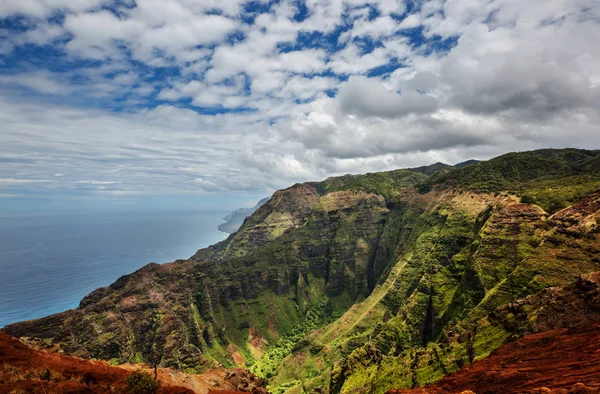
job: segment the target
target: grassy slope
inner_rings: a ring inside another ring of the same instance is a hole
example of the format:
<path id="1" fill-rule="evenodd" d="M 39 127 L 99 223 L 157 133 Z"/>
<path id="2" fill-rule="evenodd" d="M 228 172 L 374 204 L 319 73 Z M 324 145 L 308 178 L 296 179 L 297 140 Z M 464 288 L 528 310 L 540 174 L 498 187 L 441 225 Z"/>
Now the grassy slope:
<path id="1" fill-rule="evenodd" d="M 462 189 L 478 192 L 495 192 L 508 191 L 518 195 L 528 195 L 533 197 L 538 204 L 548 212 L 553 213 L 581 199 L 593 191 L 600 187 L 600 151 L 587 151 L 575 149 L 547 149 L 527 152 L 511 153 L 496 158 L 447 173 L 435 175 L 422 186 L 425 190 L 435 185 L 451 186 L 455 185 Z"/>

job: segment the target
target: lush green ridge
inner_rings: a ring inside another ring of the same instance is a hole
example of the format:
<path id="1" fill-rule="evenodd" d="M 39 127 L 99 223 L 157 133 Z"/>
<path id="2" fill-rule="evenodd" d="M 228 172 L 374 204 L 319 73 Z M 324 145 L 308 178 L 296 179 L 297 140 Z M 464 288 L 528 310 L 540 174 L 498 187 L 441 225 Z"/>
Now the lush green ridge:
<path id="1" fill-rule="evenodd" d="M 161 364 L 195 372 L 219 363 L 227 366 L 244 365 L 270 380 L 271 391 L 292 393 L 320 389 L 336 393 L 359 389 L 379 393 L 393 387 L 407 387 L 429 383 L 489 352 L 532 326 L 522 316 L 497 318 L 497 308 L 551 286 L 567 284 L 578 274 L 600 270 L 600 197 L 592 192 L 600 187 L 600 152 L 568 149 L 516 153 L 455 168 L 439 163 L 427 167 L 362 175 L 351 175 L 296 185 L 277 192 L 225 241 L 199 252 L 190 259 L 164 265 L 150 265 L 84 298 L 77 310 L 5 328 L 12 335 L 35 337 L 72 354 L 125 362 L 161 359 Z M 571 208 L 550 214 L 572 203 Z"/>
<path id="2" fill-rule="evenodd" d="M 430 190 L 433 185 L 440 185 L 444 187 L 450 187 L 454 186 L 479 193 L 508 191 L 520 195 L 527 195 L 533 197 L 532 201 L 537 203 L 547 211 L 553 213 L 579 200 L 600 187 L 599 175 L 600 169 L 600 151 L 588 151 L 573 149 L 547 149 L 528 152 L 510 153 L 488 161 L 482 162 L 449 172 L 435 174 L 423 184 L 419 186 L 421 190 Z"/>

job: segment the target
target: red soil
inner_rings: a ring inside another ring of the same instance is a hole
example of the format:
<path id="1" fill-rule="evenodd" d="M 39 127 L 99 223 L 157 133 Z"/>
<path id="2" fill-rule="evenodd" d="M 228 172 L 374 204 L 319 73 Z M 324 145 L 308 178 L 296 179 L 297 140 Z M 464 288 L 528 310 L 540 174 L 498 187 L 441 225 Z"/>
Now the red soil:
<path id="1" fill-rule="evenodd" d="M 210 390 L 208 394 L 249 394 L 247 393 L 242 392 L 227 390 Z"/>
<path id="2" fill-rule="evenodd" d="M 17 393 L 58 393 L 63 394 L 96 393 L 124 393 L 123 379 L 132 372 L 121 368 L 110 366 L 106 362 L 85 360 L 73 357 L 51 353 L 43 350 L 37 350 L 27 346 L 18 340 L 0 332 L 0 394 Z M 194 392 L 186 388 L 177 386 L 164 386 L 160 392 L 162 394 L 188 394 Z M 39 379 L 46 374 L 50 374 L 50 381 Z"/>
<path id="3" fill-rule="evenodd" d="M 593 323 L 577 328 L 552 330 L 526 336 L 512 343 L 500 347 L 487 358 L 469 365 L 426 388 L 407 390 L 390 390 L 387 394 L 459 393 L 469 390 L 477 394 L 494 393 L 570 393 L 585 394 L 600 393 L 600 323 Z"/>

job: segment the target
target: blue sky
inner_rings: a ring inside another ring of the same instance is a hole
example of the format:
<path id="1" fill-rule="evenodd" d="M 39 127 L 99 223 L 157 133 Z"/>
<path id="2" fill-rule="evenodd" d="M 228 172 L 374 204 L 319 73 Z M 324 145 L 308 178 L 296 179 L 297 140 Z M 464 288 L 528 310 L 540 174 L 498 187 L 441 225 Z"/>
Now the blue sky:
<path id="1" fill-rule="evenodd" d="M 50 210 L 92 206 L 125 206 L 131 202 L 150 206 L 233 207 L 247 204 L 293 183 L 335 175 L 423 165 L 439 161 L 454 163 L 472 158 L 484 159 L 509 151 L 551 147 L 600 148 L 600 6 L 593 0 L 514 1 L 436 0 L 296 0 L 292 1 L 194 0 L 6 0 L 0 3 L 0 200 L 3 211 L 33 208 Z"/>

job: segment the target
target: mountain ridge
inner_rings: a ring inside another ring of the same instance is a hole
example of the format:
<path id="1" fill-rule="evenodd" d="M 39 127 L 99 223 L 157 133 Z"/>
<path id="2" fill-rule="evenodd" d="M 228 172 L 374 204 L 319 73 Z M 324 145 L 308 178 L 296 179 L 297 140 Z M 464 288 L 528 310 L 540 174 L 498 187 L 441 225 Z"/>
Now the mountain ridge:
<path id="1" fill-rule="evenodd" d="M 368 387 L 375 393 L 404 386 L 428 384 L 465 364 L 486 356 L 516 333 L 480 324 L 497 308 L 553 286 L 566 285 L 575 275 L 596 271 L 600 268 L 599 207 L 600 170 L 600 152 L 565 149 L 510 154 L 457 169 L 436 166 L 423 170 L 432 174 L 406 169 L 360 175 L 349 175 L 295 185 L 277 192 L 224 241 L 199 251 L 190 259 L 162 265 L 147 266 L 84 298 L 78 309 L 34 321 L 15 324 L 3 328 L 11 335 L 39 338 L 71 354 L 111 360 L 116 363 L 148 359 L 158 351 L 164 352 L 163 365 L 198 372 L 217 364 L 245 366 L 258 375 L 270 379 L 272 393 L 324 390 L 334 393 Z M 444 341 L 452 331 L 467 334 L 479 326 L 475 339 L 487 334 L 490 339 L 468 345 Z M 527 195 L 539 204 L 522 203 Z M 526 329 L 517 324 L 516 334 Z M 549 196 L 560 198 L 558 206 Z"/>

